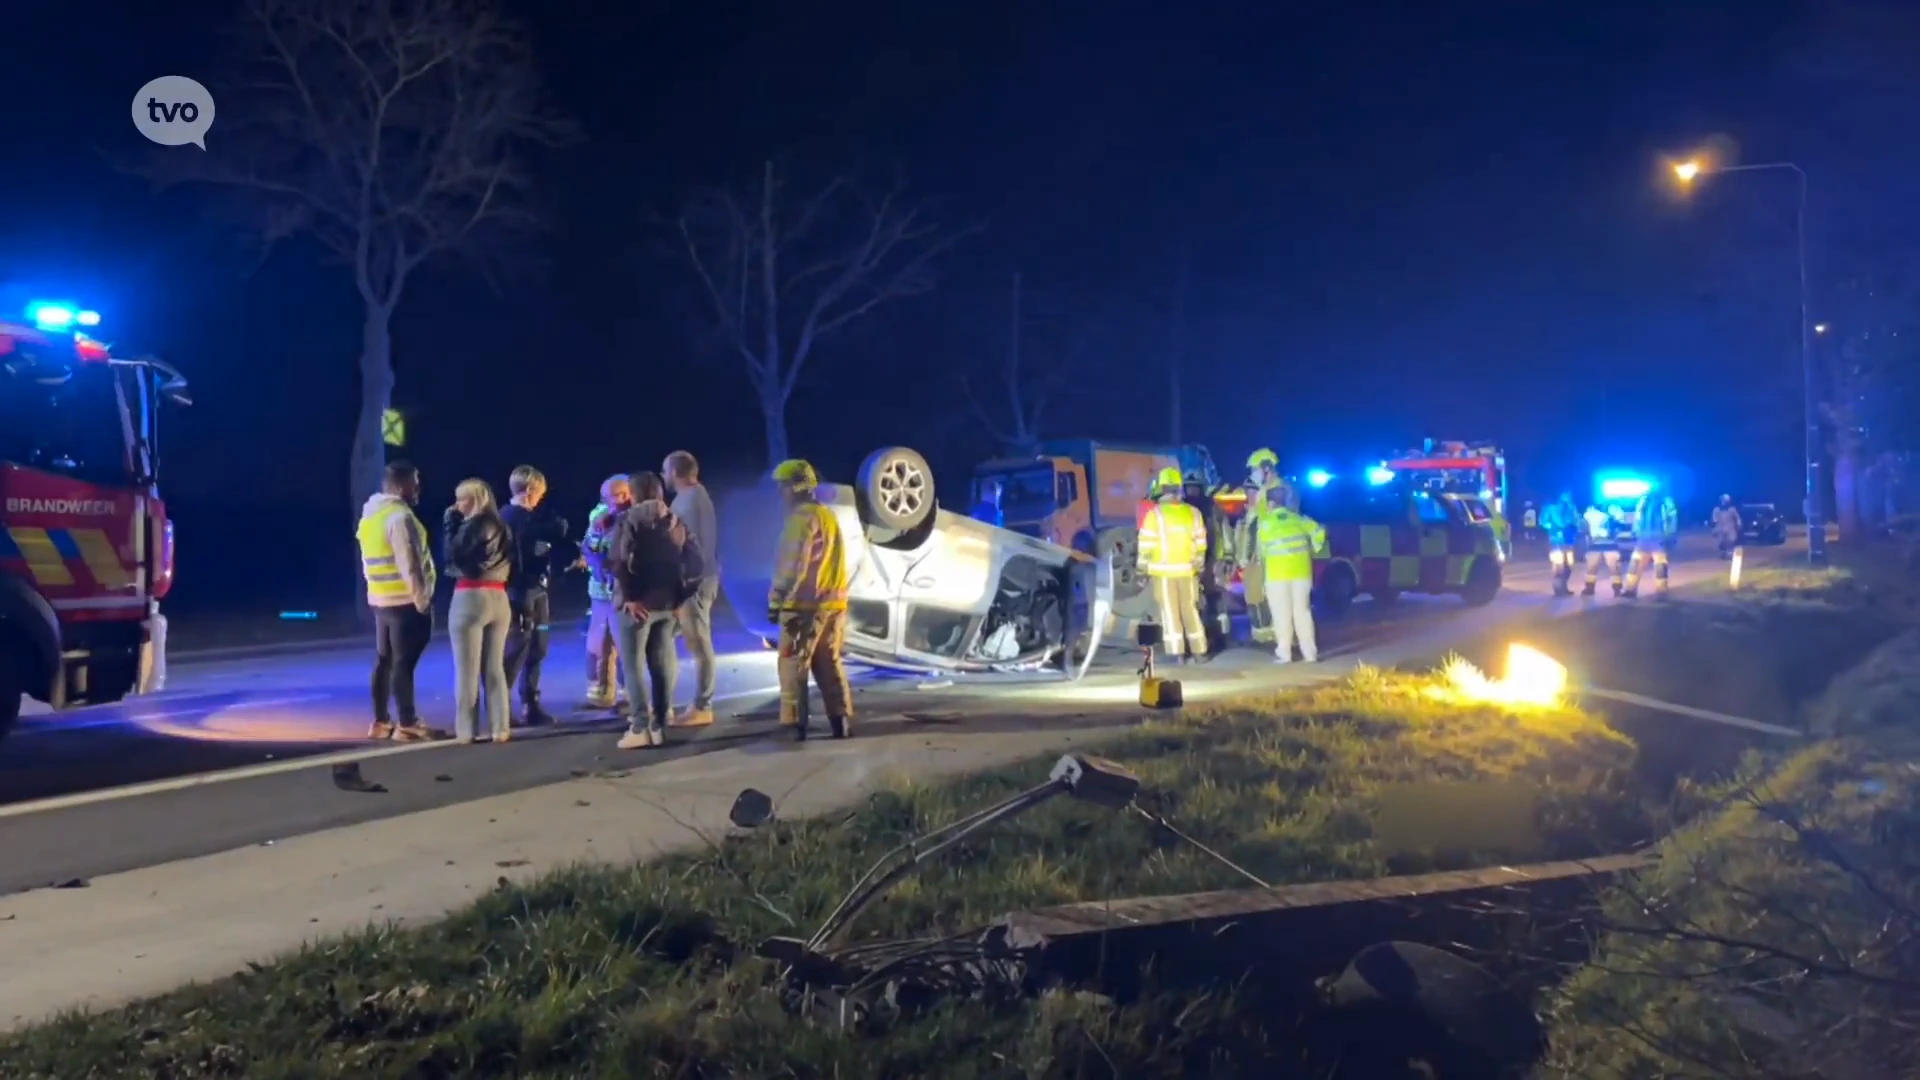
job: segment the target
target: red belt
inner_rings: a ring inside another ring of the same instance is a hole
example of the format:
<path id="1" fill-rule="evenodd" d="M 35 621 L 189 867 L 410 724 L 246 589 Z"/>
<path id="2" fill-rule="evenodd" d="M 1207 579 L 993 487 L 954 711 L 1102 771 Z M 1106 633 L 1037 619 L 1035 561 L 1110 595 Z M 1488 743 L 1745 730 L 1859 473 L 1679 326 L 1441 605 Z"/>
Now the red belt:
<path id="1" fill-rule="evenodd" d="M 506 591 L 506 583 L 502 581 L 462 580 L 456 582 L 455 590 L 473 590 L 480 589 Z"/>

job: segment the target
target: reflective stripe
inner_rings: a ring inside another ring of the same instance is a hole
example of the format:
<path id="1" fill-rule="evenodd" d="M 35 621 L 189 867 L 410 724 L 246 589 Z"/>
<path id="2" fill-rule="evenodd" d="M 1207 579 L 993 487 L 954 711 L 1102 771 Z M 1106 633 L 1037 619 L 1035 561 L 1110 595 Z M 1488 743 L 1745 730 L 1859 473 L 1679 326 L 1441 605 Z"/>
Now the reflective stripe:
<path id="1" fill-rule="evenodd" d="M 389 526 L 395 514 L 405 513 L 412 519 L 412 510 L 403 503 L 396 500 L 379 507 L 361 520 L 356 530 L 356 537 L 360 548 L 369 601 L 409 599 L 412 595 L 411 583 L 399 572 L 397 556 L 388 534 Z M 430 554 L 423 550 L 419 554 L 424 561 L 423 570 L 430 591 L 435 583 L 435 572 Z M 424 534 L 424 529 L 415 517 L 410 524 Z"/>

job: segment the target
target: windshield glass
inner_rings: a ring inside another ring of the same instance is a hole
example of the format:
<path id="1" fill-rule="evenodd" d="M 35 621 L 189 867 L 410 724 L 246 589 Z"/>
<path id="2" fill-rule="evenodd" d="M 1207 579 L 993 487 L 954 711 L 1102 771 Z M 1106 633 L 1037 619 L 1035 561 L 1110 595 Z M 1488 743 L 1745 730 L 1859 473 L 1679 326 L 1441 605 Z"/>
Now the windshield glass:
<path id="1" fill-rule="evenodd" d="M 124 485 L 132 482 L 113 370 L 103 365 L 82 365 L 67 379 L 40 378 L 0 367 L 0 460 L 89 482 L 108 485 Z"/>
<path id="2" fill-rule="evenodd" d="M 991 494 L 991 487 L 996 481 L 1000 486 L 999 506 L 1002 520 L 1010 525 L 1036 522 L 1052 514 L 1055 508 L 1055 482 L 1053 469 L 1049 466 L 978 474 L 974 487 L 974 500 L 976 507 L 985 503 Z"/>

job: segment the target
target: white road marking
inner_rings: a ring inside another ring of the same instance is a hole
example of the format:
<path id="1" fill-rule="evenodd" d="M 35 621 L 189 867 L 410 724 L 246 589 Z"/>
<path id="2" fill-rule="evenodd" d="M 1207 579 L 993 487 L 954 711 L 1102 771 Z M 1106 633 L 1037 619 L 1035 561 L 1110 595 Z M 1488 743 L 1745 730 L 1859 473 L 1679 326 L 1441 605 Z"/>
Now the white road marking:
<path id="1" fill-rule="evenodd" d="M 9 818 L 198 787 L 374 759 L 405 753 L 463 745 L 452 740 L 372 746 L 337 752 L 266 762 L 256 765 L 208 772 L 0 806 L 0 818 Z M 778 694 L 776 685 L 715 695 L 716 702 Z M 278 699 L 279 703 L 304 699 Z"/>

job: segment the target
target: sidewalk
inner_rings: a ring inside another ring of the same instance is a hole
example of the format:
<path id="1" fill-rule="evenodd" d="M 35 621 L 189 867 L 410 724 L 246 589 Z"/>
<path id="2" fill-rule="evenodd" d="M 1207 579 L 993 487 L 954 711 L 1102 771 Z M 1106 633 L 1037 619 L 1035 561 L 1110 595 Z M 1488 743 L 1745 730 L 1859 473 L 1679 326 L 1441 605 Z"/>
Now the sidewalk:
<path id="1" fill-rule="evenodd" d="M 781 816 L 796 819 L 844 807 L 897 779 L 937 780 L 1072 747 L 1090 746 L 1127 728 L 1121 715 L 1112 728 L 868 737 L 844 742 L 763 742 L 646 769 L 566 783 L 98 879 L 84 888 L 39 890 L 0 899 L 0 969 L 35 974 L 0 985 L 0 1023 L 10 1031 L 76 1007 L 101 1009 L 223 977 L 312 941 L 329 939 L 388 921 L 417 926 L 439 919 L 508 880 L 522 882 L 573 863 L 636 861 L 694 847 L 728 832 L 727 812 L 740 789 L 753 786 L 774 796 Z"/>

